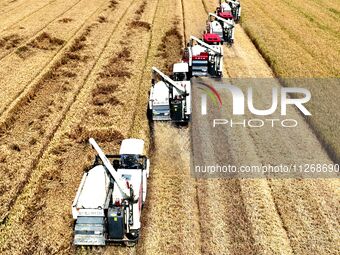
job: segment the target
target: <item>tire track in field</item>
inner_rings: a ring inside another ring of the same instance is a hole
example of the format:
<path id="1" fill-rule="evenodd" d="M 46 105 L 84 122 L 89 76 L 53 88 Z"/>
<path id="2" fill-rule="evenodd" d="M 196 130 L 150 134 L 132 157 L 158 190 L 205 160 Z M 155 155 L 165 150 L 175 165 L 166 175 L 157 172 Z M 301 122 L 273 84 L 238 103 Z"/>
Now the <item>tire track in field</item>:
<path id="1" fill-rule="evenodd" d="M 312 2 L 321 9 L 326 7 L 327 9 L 325 10 L 330 11 L 331 11 L 331 15 L 335 18 L 337 18 L 339 17 L 340 3 L 337 1 L 317 0 L 312 0 Z"/>
<path id="2" fill-rule="evenodd" d="M 30 97 L 15 108 L 10 117 L 10 124 L 4 125 L 4 123 L 0 126 L 1 134 L 0 139 L 1 143 L 5 145 L 1 154 L 4 158 L 2 164 L 5 168 L 0 174 L 3 176 L 13 176 L 16 166 L 20 160 L 21 174 L 25 176 L 16 188 L 14 185 L 14 190 L 7 190 L 2 194 L 11 194 L 15 197 L 10 198 L 1 196 L 0 199 L 2 206 L 0 212 L 0 219 L 4 220 L 11 210 L 11 208 L 29 180 L 32 172 L 56 131 L 65 117 L 67 112 L 88 79 L 90 72 L 97 62 L 105 48 L 110 36 L 105 42 L 103 37 L 95 43 L 88 38 L 98 26 L 103 26 L 103 23 L 98 23 L 94 20 L 92 24 L 85 28 L 74 40 L 74 42 L 66 47 L 66 51 L 62 54 L 61 59 L 53 65 L 50 72 L 40 80 L 39 80 Z M 6 183 L 6 177 L 0 186 L 0 190 L 8 188 L 14 183 Z M 100 45 L 100 41 L 102 46 L 100 53 L 93 45 Z M 11 165 L 13 169 L 6 170 L 6 165 Z M 12 150 L 10 159 L 5 155 Z M 105 12 L 106 16 L 110 16 L 110 13 Z M 24 161 L 19 159 L 24 157 Z M 16 178 L 18 182 L 18 176 Z"/>
<path id="3" fill-rule="evenodd" d="M 13 2 L 12 0 L 8 0 L 6 4 L 5 1 L 0 3 L 0 8 L 1 6 L 0 13 L 6 13 L 15 9 L 16 8 L 20 7 L 21 5 L 25 4 L 25 1 L 24 0 L 20 0 L 23 2 L 21 4 L 20 1 Z"/>
<path id="4" fill-rule="evenodd" d="M 190 148 L 189 129 L 175 127 L 168 123 L 154 123 L 154 127 L 151 139 L 152 143 L 151 156 L 152 171 L 148 183 L 148 198 L 143 216 L 142 239 L 140 244 L 137 248 L 137 254 L 201 254 L 201 237 L 199 215 L 196 198 L 196 180 L 191 177 L 189 169 L 190 165 Z"/>
<path id="5" fill-rule="evenodd" d="M 129 137 L 139 137 L 149 142 L 149 152 L 152 172 L 148 181 L 148 198 L 142 216 L 142 236 L 137 248 L 137 254 L 200 254 L 200 236 L 197 204 L 196 199 L 195 180 L 190 178 L 188 161 L 189 154 L 188 129 L 179 129 L 165 123 L 153 123 L 150 131 L 147 135 L 142 130 L 147 129 L 149 124 L 145 112 L 148 100 L 147 93 L 150 89 L 151 67 L 156 66 L 168 74 L 171 65 L 180 59 L 182 47 L 184 46 L 183 33 L 182 1 L 165 1 L 160 3 L 153 30 L 154 36 L 147 62 L 147 68 L 143 76 L 143 82 L 140 103 L 137 103 L 138 112 Z"/>
<path id="6" fill-rule="evenodd" d="M 153 42 L 156 34 L 155 27 L 158 25 L 155 21 L 160 14 L 163 15 L 164 13 L 160 11 L 160 0 L 154 1 L 156 3 L 148 2 L 144 0 L 141 6 L 143 8 L 134 14 L 137 14 L 137 20 L 140 20 L 142 16 L 144 11 L 150 4 L 154 6 L 155 5 L 153 14 L 152 15 L 151 30 L 147 50 L 146 56 L 144 60 L 142 71 L 138 81 L 138 90 L 137 97 L 132 101 L 136 102 L 133 112 L 131 125 L 130 125 L 127 137 L 136 137 L 144 139 L 146 148 L 149 148 L 150 144 L 148 140 L 149 134 L 145 132 L 145 96 L 149 88 L 149 79 L 147 82 L 148 86 L 145 86 L 145 76 L 149 78 L 149 73 L 147 69 L 148 63 L 150 61 L 151 49 L 153 46 Z M 147 203 L 144 207 L 142 214 L 142 226 L 141 239 L 138 243 L 137 246 L 129 248 L 125 247 L 106 247 L 98 251 L 98 254 L 132 254 L 138 254 L 138 250 L 143 239 L 145 238 L 143 234 L 144 224 L 147 224 L 143 219 L 147 213 Z M 92 249 L 91 254 L 95 253 Z M 138 130 L 135 129 L 139 126 Z M 140 127 L 144 126 L 144 128 Z"/>
<path id="7" fill-rule="evenodd" d="M 102 110 L 97 113 L 98 121 L 106 107 L 97 104 L 97 98 L 98 86 L 103 86 L 101 82 L 108 82 L 104 74 L 112 68 L 116 68 L 115 65 L 102 65 L 109 59 L 114 60 L 118 54 L 120 60 L 128 57 L 127 53 L 118 52 L 123 46 L 115 39 L 118 37 L 135 41 L 129 45 L 135 50 L 148 51 L 146 47 L 141 49 L 140 41 L 146 40 L 148 36 L 146 25 L 148 23 L 141 21 L 134 24 L 132 16 L 138 6 L 138 2 L 132 2 L 133 6 L 120 21 L 118 27 L 110 37 L 108 46 L 95 67 L 93 68 L 84 88 L 79 94 L 54 138 L 42 158 L 43 163 L 40 161 L 28 185 L 19 200 L 24 201 L 24 205 L 18 201 L 15 206 L 15 210 L 10 218 L 5 228 L 6 240 L 16 239 L 17 235 L 11 235 L 11 228 L 23 226 L 16 232 L 21 232 L 27 241 L 22 240 L 18 242 L 25 251 L 31 245 L 35 247 L 41 251 L 48 246 L 50 251 L 64 251 L 68 253 L 82 252 L 81 248 L 76 250 L 71 246 L 72 230 L 72 225 L 69 212 L 70 203 L 55 204 L 56 198 L 59 202 L 62 196 L 68 200 L 73 199 L 75 190 L 78 186 L 83 167 L 90 165 L 89 158 L 92 151 L 87 144 L 85 134 L 78 130 L 78 123 L 86 122 L 90 132 L 109 152 L 118 147 L 114 141 L 121 138 L 120 132 L 110 129 L 106 131 L 103 125 L 99 123 L 97 127 L 90 123 L 88 117 L 93 115 L 93 111 Z M 53 228 L 43 223 L 50 214 L 54 215 Z M 138 56 L 133 54 L 133 62 L 138 66 Z M 137 23 L 138 26 L 126 31 L 126 25 L 130 26 Z M 17 248 L 8 246 L 12 241 L 7 241 L 6 249 L 14 250 Z M 133 82 L 138 81 L 141 74 L 138 70 L 138 77 L 133 78 Z M 107 88 L 115 81 L 112 76 Z M 44 212 L 38 208 L 43 203 Z M 148 10 L 146 17 L 151 15 Z M 130 38 L 124 35 L 130 33 Z M 33 233 L 34 237 L 27 237 Z M 24 229 L 30 229 L 30 233 Z M 111 52 L 115 53 L 113 58 Z M 60 185 L 64 187 L 59 190 Z M 123 68 L 120 64 L 118 68 Z"/>
<path id="8" fill-rule="evenodd" d="M 19 44 L 18 45 L 7 50 L 6 49 L 1 51 L 0 52 L 0 62 L 8 56 L 17 52 L 18 48 L 21 48 L 25 46 L 35 39 L 35 37 L 40 33 L 47 27 L 52 23 L 61 17 L 67 12 L 81 2 L 83 0 L 78 0 L 68 8 L 66 9 L 60 14 L 51 20 L 43 26 L 34 32 L 35 33 L 30 35 L 27 40 L 27 37 L 25 37 L 25 41 Z M 9 34 L 5 36 L 8 36 L 18 34 L 13 31 Z M 6 35 L 2 35 L 2 39 L 4 36 Z M 22 37 L 21 33 L 20 36 L 21 37 Z"/>
<path id="9" fill-rule="evenodd" d="M 58 60 L 59 60 L 69 41 L 74 40 L 77 35 L 86 25 L 91 18 L 99 14 L 102 8 L 100 4 L 99 6 L 94 8 L 95 10 L 88 15 L 86 19 L 69 35 L 67 35 L 67 42 L 63 42 L 63 44 L 53 48 L 49 52 L 44 49 L 33 49 L 33 54 L 26 59 L 22 60 L 19 56 L 12 57 L 8 56 L 12 60 L 18 61 L 18 57 L 20 59 L 18 63 L 15 64 L 22 68 L 22 70 L 17 70 L 20 84 L 17 80 L 12 81 L 18 82 L 17 86 L 17 90 L 15 94 L 11 90 L 7 91 L 4 87 L 4 91 L 1 92 L 6 94 L 7 103 L 4 99 L 0 107 L 0 111 L 1 115 L 0 119 L 0 123 L 10 123 L 10 117 L 13 111 L 15 111 L 18 106 L 29 99 L 29 97 L 33 95 L 36 85 L 49 71 Z M 28 65 L 34 61 L 35 61 L 34 66 L 35 67 L 40 69 L 38 71 L 32 70 L 32 66 L 23 66 L 23 62 L 27 61 Z M 45 62 L 41 67 L 40 64 L 41 63 L 36 61 L 43 61 L 40 58 L 41 56 Z M 12 62 L 10 62 L 8 66 L 4 66 L 8 69 L 11 69 Z M 8 77 L 3 77 L 3 79 L 13 78 L 13 75 Z M 50 58 L 46 58 L 46 54 L 51 55 Z M 23 76 L 25 83 L 20 79 Z M 34 75 L 28 76 L 30 72 Z M 2 81 L 5 85 L 6 80 Z M 40 37 L 37 35 L 36 39 Z M 105 0 L 100 1 L 103 3 Z M 11 83 L 11 80 L 7 81 Z M 16 76 L 14 78 L 18 79 Z M 13 96 L 10 95 L 11 92 Z M 68 10 L 72 11 L 73 9 Z M 87 0 L 80 0 L 85 1 Z"/>
<path id="10" fill-rule="evenodd" d="M 22 17 L 15 21 L 11 24 L 6 26 L 1 27 L 0 32 L 5 30 L 17 24 L 21 21 L 31 16 L 32 15 L 33 15 L 41 10 L 52 3 L 58 0 L 52 0 L 48 2 L 32 12 Z M 16 13 L 19 10 L 15 10 Z M 1 21 L 0 19 L 0 23 L 1 25 Z M 16 14 L 11 14 L 14 15 Z M 10 14 L 9 17 L 11 16 Z"/>
<path id="11" fill-rule="evenodd" d="M 22 0 L 21 0 L 21 4 L 20 1 L 19 1 L 8 0 L 7 3 L 3 2 L 0 3 L 0 7 L 3 6 L 4 6 L 1 10 L 0 8 L 0 13 L 6 14 L 7 13 L 22 6 L 22 5 L 27 4 L 28 1 Z M 37 1 L 35 0 L 30 0 L 33 1 Z M 9 8 L 6 8 L 7 7 Z"/>
<path id="12" fill-rule="evenodd" d="M 145 74 L 148 72 L 147 67 L 148 60 L 150 56 L 150 52 L 152 44 L 154 34 L 153 32 L 155 24 L 156 15 L 158 11 L 159 5 L 159 1 L 161 0 L 157 0 L 156 6 L 151 25 L 151 30 L 149 43 L 147 52 L 146 57 L 144 60 L 142 72 L 142 74 L 139 81 L 138 82 L 138 90 L 141 92 L 144 78 Z M 134 111 L 132 119 L 132 123 L 133 123 L 130 128 L 130 132 L 128 132 L 132 134 L 134 133 L 133 129 L 134 129 L 135 124 L 137 121 L 138 110 L 143 106 L 141 93 L 138 96 L 137 94 L 136 103 L 137 106 L 134 110 Z"/>
<path id="13" fill-rule="evenodd" d="M 250 223 L 245 213 L 246 209 L 245 202 L 242 194 L 241 183 L 237 180 L 215 179 L 196 179 L 197 185 L 196 191 L 198 207 L 200 208 L 200 216 L 199 221 L 201 226 L 202 244 L 201 250 L 202 254 L 253 254 L 256 249 L 254 245 L 254 240 Z M 188 13 L 185 19 L 188 25 L 186 26 L 191 26 L 190 31 L 193 35 L 200 37 L 206 21 L 206 15 L 209 11 L 208 6 L 204 1 L 197 1 L 194 3 L 184 5 L 187 10 L 183 13 Z M 204 141 L 205 146 L 200 150 L 205 151 L 206 146 L 212 141 Z M 193 12 L 196 16 L 191 16 L 190 11 L 196 8 L 198 11 Z M 191 25 L 198 17 L 199 21 L 195 21 L 196 25 Z M 203 141 L 206 135 L 202 134 L 201 138 Z M 209 132 L 209 127 L 206 127 L 205 132 Z M 192 127 L 196 124 L 192 122 Z M 213 5 L 214 8 L 218 5 Z M 196 143 L 195 147 L 197 149 Z"/>
<path id="14" fill-rule="evenodd" d="M 181 16 L 182 14 L 182 22 L 183 32 L 184 38 L 183 43 L 183 47 L 186 47 L 186 38 L 188 38 L 186 34 L 186 26 L 184 18 L 185 16 L 184 1 L 185 0 L 181 0 L 181 7 L 182 11 Z"/>

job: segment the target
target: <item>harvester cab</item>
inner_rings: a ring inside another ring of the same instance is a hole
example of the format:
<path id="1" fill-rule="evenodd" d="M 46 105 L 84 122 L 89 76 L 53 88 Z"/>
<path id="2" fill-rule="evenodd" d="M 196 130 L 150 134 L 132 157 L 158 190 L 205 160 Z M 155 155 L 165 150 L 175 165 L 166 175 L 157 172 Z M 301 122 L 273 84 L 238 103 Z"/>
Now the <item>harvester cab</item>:
<path id="1" fill-rule="evenodd" d="M 233 19 L 225 19 L 220 17 L 213 13 L 209 13 L 208 17 L 207 28 L 207 33 L 210 33 L 219 35 L 222 41 L 227 43 L 230 45 L 232 45 L 234 41 L 235 25 L 235 23 Z"/>
<path id="2" fill-rule="evenodd" d="M 93 138 L 90 138 L 89 142 L 98 154 L 92 168 L 84 174 L 72 205 L 72 215 L 75 221 L 74 236 L 74 245 L 104 245 L 114 243 L 123 243 L 129 246 L 135 245 L 139 238 L 139 234 L 141 225 L 141 212 L 142 206 L 145 202 L 147 189 L 147 179 L 149 175 L 150 161 L 143 155 L 144 145 L 144 141 L 139 139 L 126 139 L 122 142 L 119 155 L 105 155 Z"/>
<path id="3" fill-rule="evenodd" d="M 188 75 L 189 70 L 188 65 L 187 63 L 182 62 L 180 63 L 175 63 L 173 66 L 173 73 L 171 77 L 174 81 L 187 81 L 189 80 Z"/>
<path id="4" fill-rule="evenodd" d="M 223 49 L 222 45 L 215 43 L 208 43 L 201 40 L 191 35 L 190 40 L 184 52 L 183 61 L 188 63 L 189 67 L 189 71 L 190 77 L 197 76 L 201 76 L 222 77 L 223 63 Z M 203 35 L 203 39 L 204 38 L 212 37 L 212 34 L 207 34 Z"/>
<path id="5" fill-rule="evenodd" d="M 214 33 L 207 33 L 203 34 L 202 38 L 205 43 L 211 45 L 221 45 L 222 43 L 222 41 L 219 35 Z"/>
<path id="6" fill-rule="evenodd" d="M 149 119 L 156 121 L 169 121 L 186 123 L 190 121 L 191 111 L 191 83 L 189 79 L 189 68 L 187 63 L 176 63 L 173 67 L 173 74 L 171 78 L 163 73 L 155 67 L 152 68 L 153 79 L 149 97 L 148 112 Z"/>

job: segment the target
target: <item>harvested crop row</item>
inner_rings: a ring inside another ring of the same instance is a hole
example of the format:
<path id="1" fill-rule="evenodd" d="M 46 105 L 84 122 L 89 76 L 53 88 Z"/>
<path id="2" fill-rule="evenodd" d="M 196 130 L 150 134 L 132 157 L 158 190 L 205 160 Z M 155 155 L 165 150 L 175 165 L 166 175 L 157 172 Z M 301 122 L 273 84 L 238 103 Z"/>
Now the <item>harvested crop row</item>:
<path id="1" fill-rule="evenodd" d="M 190 176 L 190 150 L 189 129 L 185 128 L 182 129 L 173 127 L 170 123 L 155 123 L 152 135 L 153 148 L 151 149 L 152 157 L 152 175 L 149 180 L 148 201 L 143 216 L 143 229 L 141 242 L 137 248 L 137 254 L 192 254 L 194 255 L 202 253 L 207 254 L 201 247 L 205 235 L 201 228 L 201 222 L 200 213 L 206 214 L 212 208 L 198 208 L 196 197 L 196 180 Z"/>
<path id="2" fill-rule="evenodd" d="M 152 39 L 149 46 L 148 58 L 145 61 L 145 67 L 140 84 L 139 91 L 140 91 L 133 117 L 133 121 L 134 125 L 131 126 L 131 136 L 135 137 L 139 137 L 145 140 L 149 143 L 150 136 L 149 129 L 149 123 L 146 117 L 146 110 L 148 102 L 148 93 L 150 89 L 151 73 L 151 68 L 155 66 L 166 73 L 170 73 L 172 70 L 172 65 L 180 60 L 184 43 L 182 20 L 183 20 L 180 8 L 181 2 L 174 2 L 172 7 L 174 11 L 170 15 L 170 11 L 167 15 L 164 14 L 166 9 L 168 9 L 167 2 L 160 2 L 153 22 L 152 31 Z"/>
<path id="3" fill-rule="evenodd" d="M 96 17 L 103 7 L 104 0 L 100 1 L 83 0 L 63 15 L 66 17 L 73 17 L 74 21 L 73 26 L 68 26 L 57 21 L 51 23 L 42 33 L 38 35 L 29 43 L 24 48 L 19 51 L 19 54 L 12 54 L 0 62 L 0 82 L 2 86 L 0 97 L 3 99 L 0 106 L 0 113 L 4 113 L 5 109 L 10 111 L 22 98 L 21 97 L 27 98 L 27 96 L 34 85 L 53 65 L 60 57 L 65 46 L 66 42 L 76 37 L 80 30 L 88 25 L 91 18 Z"/>
<path id="4" fill-rule="evenodd" d="M 29 100 L 21 103 L 12 114 L 7 121 L 6 125 L 3 124 L 0 139 L 2 146 L 1 154 L 2 160 L 0 174 L 4 179 L 0 185 L 1 195 L 0 200 L 2 205 L 0 209 L 0 219 L 3 219 L 5 214 L 9 214 L 11 205 L 15 202 L 15 198 L 19 195 L 25 184 L 29 179 L 32 169 L 34 169 L 39 159 L 51 138 L 85 82 L 89 73 L 95 64 L 104 48 L 113 27 L 115 27 L 118 17 L 113 20 L 111 11 L 105 11 L 98 16 L 110 18 L 110 22 L 101 23 L 95 22 L 86 28 L 84 32 L 75 40 L 63 54 L 59 62 L 54 65 L 51 70 L 43 79 L 39 81 Z M 16 171 L 20 168 L 20 176 Z"/>
<path id="5" fill-rule="evenodd" d="M 46 3 L 46 1 L 42 0 L 28 0 L 30 1 L 25 1 L 25 3 L 15 8 L 10 9 L 8 12 L 2 13 L 1 12 L 0 21 L 0 31 L 2 31 L 17 23 L 26 18 L 38 12 L 46 6 L 57 0 L 53 0 Z"/>
<path id="6" fill-rule="evenodd" d="M 184 24 L 186 37 L 186 41 L 188 41 L 191 35 L 201 36 L 206 27 L 207 15 L 205 11 L 204 4 L 203 6 L 202 1 L 196 0 L 194 1 L 194 5 L 192 1 L 188 1 L 182 0 L 183 10 L 184 20 Z"/>
<path id="7" fill-rule="evenodd" d="M 326 44 L 323 46 L 318 46 L 317 40 L 311 41 L 308 35 L 304 36 L 309 40 L 303 44 L 308 51 L 300 47 L 294 39 L 288 34 L 293 32 L 282 30 L 278 24 L 278 16 L 274 17 L 264 11 L 263 3 L 252 4 L 254 2 L 244 1 L 244 12 L 243 25 L 250 36 L 273 69 L 276 75 L 282 77 L 338 77 L 339 71 L 339 54 L 337 53 L 327 56 L 328 62 L 333 66 L 329 67 L 322 65 L 323 59 L 320 59 L 320 55 L 313 57 L 308 53 L 312 51 L 328 52 L 330 48 L 334 51 L 339 51 L 339 40 L 332 44 Z M 312 83 L 304 85 L 311 91 L 314 99 L 309 104 L 313 117 L 308 119 L 315 132 L 335 162 L 340 162 L 340 146 L 336 139 L 339 132 L 339 107 L 336 103 L 339 92 L 338 82 L 325 82 L 316 86 Z M 328 32 L 316 28 L 319 32 L 320 36 Z M 331 9 L 329 2 L 321 8 Z M 337 21 L 332 29 L 336 30 Z M 321 18 L 317 22 L 324 24 Z M 302 15 L 301 20 L 307 19 Z M 304 42 L 304 37 L 300 40 Z M 304 4 L 308 5 L 310 1 Z M 256 15 L 252 14 L 256 11 Z M 280 37 L 280 40 L 275 39 Z"/>
<path id="8" fill-rule="evenodd" d="M 199 220 L 201 227 L 201 235 L 202 245 L 201 250 L 203 254 L 251 254 L 257 251 L 256 247 L 258 240 L 252 231 L 252 226 L 246 210 L 248 209 L 242 193 L 242 188 L 239 180 L 223 180 L 209 179 L 207 180 L 197 180 L 197 195 L 200 212 L 200 216 Z M 197 1 L 184 2 L 184 18 L 186 22 L 187 38 L 191 32 L 193 35 L 200 36 L 205 26 L 207 12 L 215 10 L 207 8 L 216 8 L 217 4 L 207 0 L 207 3 L 197 0 Z M 284 241 L 275 244 L 269 240 L 261 239 L 266 246 L 264 250 L 280 250 L 280 248 L 286 246 L 285 240 L 287 239 L 280 229 L 279 218 L 275 216 L 264 222 L 258 222 L 259 227 L 269 223 L 272 229 L 278 227 L 277 231 L 278 235 Z M 261 217 L 270 211 L 269 207 L 267 210 L 256 213 Z M 261 229 L 257 233 L 260 239 L 265 236 Z M 270 202 L 270 198 L 265 198 L 260 203 L 266 203 Z M 209 144 L 209 140 L 201 143 L 204 144 Z M 223 71 L 227 76 L 227 70 Z M 200 138 L 204 140 L 204 135 Z M 187 172 L 191 171 L 188 167 Z M 265 189 L 261 195 L 265 193 Z M 177 138 L 182 140 L 182 137 Z M 206 149 L 200 148 L 204 151 Z M 225 59 L 225 62 L 229 60 Z"/>
<path id="9" fill-rule="evenodd" d="M 1 32 L 0 37 L 0 61 L 6 56 L 16 50 L 16 53 L 21 57 L 25 58 L 29 55 L 22 54 L 20 53 L 25 53 L 25 45 L 31 40 L 51 23 L 56 20 L 62 23 L 62 17 L 64 13 L 77 4 L 82 0 L 73 0 L 65 3 L 64 1 L 56 1 L 45 7 L 40 11 L 18 23 L 5 31 Z"/>
<path id="10" fill-rule="evenodd" d="M 137 254 L 200 254 L 200 244 L 199 213 L 196 200 L 196 180 L 191 178 L 189 170 L 189 129 L 178 129 L 169 124 L 154 123 L 151 127 L 150 134 L 146 133 L 149 127 L 145 112 L 148 100 L 147 92 L 150 88 L 151 72 L 151 67 L 155 66 L 166 73 L 171 73 L 172 65 L 180 60 L 184 43 L 183 32 L 182 1 L 160 1 L 154 22 L 152 40 L 150 46 L 146 67 L 141 84 L 141 91 L 131 132 L 131 137 L 138 137 L 150 142 L 150 151 L 152 172 L 148 181 L 148 199 L 142 217 L 142 234 L 140 242 L 137 247 Z"/>
<path id="11" fill-rule="evenodd" d="M 338 193 L 339 182 L 327 179 L 325 180 L 271 180 L 270 184 L 275 202 L 284 224 L 287 228 L 288 235 L 295 254 L 316 254 L 338 254 L 339 228 L 339 191 Z"/>
<path id="12" fill-rule="evenodd" d="M 148 2 L 148 7 L 143 15 L 134 14 L 140 9 L 142 1 L 134 1 L 131 7 L 126 11 L 117 28 L 112 34 L 105 50 L 101 55 L 79 95 L 70 110 L 47 150 L 33 173 L 29 183 L 15 205 L 13 210 L 3 231 L 6 252 L 22 250 L 34 249 L 38 252 L 86 253 L 88 251 L 81 249 L 76 249 L 71 245 L 72 235 L 72 221 L 70 217 L 70 207 L 80 180 L 82 171 L 91 164 L 93 153 L 87 142 L 88 136 L 93 136 L 107 152 L 115 152 L 121 139 L 129 132 L 129 128 L 112 126 L 111 117 L 105 116 L 106 112 L 113 113 L 116 104 L 126 108 L 125 114 L 132 114 L 134 108 L 133 101 L 143 68 L 138 60 L 146 58 L 151 31 L 143 26 L 132 27 L 128 30 L 125 28 L 138 18 L 142 22 L 151 24 L 157 2 Z M 123 84 L 131 90 L 122 101 L 117 102 L 114 97 L 122 87 L 116 85 L 116 81 L 118 85 Z M 127 50 L 125 43 L 116 39 L 122 37 L 130 46 Z M 104 249 L 90 249 L 91 253 L 104 251 Z M 44 224 L 51 216 L 54 220 L 49 224 Z M 7 246 L 14 242 L 20 244 L 15 247 Z M 109 64 L 115 62 L 124 72 L 119 69 L 115 69 L 116 65 Z M 109 249 L 119 252 L 119 248 L 114 247 Z M 20 231 L 22 239 L 16 240 Z M 91 119 L 98 116 L 98 123 Z M 121 3 L 125 6 L 133 1 Z M 55 201 L 64 201 L 61 205 Z M 138 53 L 132 55 L 129 51 Z M 85 129 L 81 126 L 86 123 Z M 35 215 L 31 219 L 29 215 Z"/>
<path id="13" fill-rule="evenodd" d="M 291 180 L 270 180 L 266 185 L 270 192 L 278 214 L 282 220 L 282 224 L 286 231 L 292 249 L 295 254 L 336 254 L 337 244 L 336 238 L 338 225 L 338 220 L 334 219 L 333 213 L 339 210 L 337 200 L 339 194 L 335 191 L 340 181 L 330 179 L 324 180 L 320 179 L 316 180 L 303 180 L 293 179 Z M 275 165 L 286 164 L 299 164 L 314 163 L 318 162 L 328 164 L 332 163 L 321 145 L 302 118 L 293 108 L 289 110 L 291 118 L 298 120 L 299 126 L 293 129 L 288 130 L 281 127 L 266 127 L 256 130 L 248 128 L 244 140 L 251 141 L 252 147 L 246 150 L 253 150 L 256 154 L 257 160 L 251 160 L 244 156 L 244 152 L 241 151 L 236 161 L 245 164 L 249 162 L 266 165 L 267 164 Z M 262 84 L 261 89 L 256 94 L 256 99 L 257 103 L 260 108 L 269 106 L 266 100 L 270 95 L 272 84 Z M 243 189 L 247 198 L 250 194 L 254 195 L 256 189 L 251 189 L 250 181 L 244 181 Z M 229 145 L 234 148 L 238 147 L 245 148 L 239 141 Z M 317 187 L 325 192 L 320 193 L 316 191 Z M 278 113 L 271 118 L 280 118 Z M 231 134 L 241 140 L 239 135 L 235 134 Z M 247 114 L 246 118 L 251 118 L 251 114 Z"/>
<path id="14" fill-rule="evenodd" d="M 257 78 L 273 78 L 273 72 L 251 42 L 244 31 L 241 26 L 237 25 L 235 35 L 235 40 L 238 42 L 231 48 L 225 48 L 224 55 L 224 66 L 228 77 L 237 78 L 246 78 L 250 77 Z"/>

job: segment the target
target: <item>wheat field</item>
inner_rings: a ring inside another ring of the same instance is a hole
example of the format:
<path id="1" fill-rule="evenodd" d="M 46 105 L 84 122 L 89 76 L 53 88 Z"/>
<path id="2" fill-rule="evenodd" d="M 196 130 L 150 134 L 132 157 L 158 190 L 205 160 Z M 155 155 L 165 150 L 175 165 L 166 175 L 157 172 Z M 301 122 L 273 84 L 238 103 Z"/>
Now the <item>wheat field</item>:
<path id="1" fill-rule="evenodd" d="M 172 64 L 180 60 L 183 48 L 190 35 L 200 36 L 205 27 L 207 14 L 216 8 L 218 1 L 202 0 L 126 0 L 68 0 L 52 0 L 47 2 L 39 0 L 0 0 L 0 166 L 0 254 L 7 254 L 270 254 L 339 254 L 339 183 L 338 179 L 294 180 L 195 179 L 190 174 L 190 127 L 177 127 L 168 123 L 148 123 L 146 112 L 152 65 L 170 73 Z M 332 21 L 338 16 L 339 4 L 330 2 L 324 12 L 329 13 L 318 23 L 318 30 L 306 35 L 300 27 L 310 25 L 304 20 L 298 27 L 291 25 L 299 21 L 296 8 L 307 15 L 316 15 L 319 3 L 312 1 L 309 5 L 295 1 L 275 0 L 276 6 L 263 8 L 263 2 L 243 0 L 244 12 L 242 26 L 237 25 L 235 45 L 231 48 L 225 48 L 224 77 L 272 77 L 276 75 L 299 76 L 337 76 L 338 64 L 336 60 L 339 27 Z M 86 141 L 93 136 L 106 153 L 117 154 L 121 140 L 130 137 L 143 138 L 146 143 L 151 166 L 147 200 L 142 216 L 141 239 L 135 248 L 117 246 L 101 247 L 76 247 L 72 245 L 73 225 L 71 206 L 83 172 L 91 166 L 95 154 Z M 319 128 L 317 123 L 328 118 L 325 112 L 337 109 L 338 104 L 327 103 L 330 108 L 319 109 L 320 116 L 309 121 L 317 131 L 318 137 L 296 111 L 293 116 L 302 120 L 302 126 L 293 133 L 285 133 L 280 130 L 236 130 L 230 132 L 230 162 L 260 162 L 265 159 L 271 162 L 309 160 L 313 157 L 326 162 L 333 162 L 325 148 L 325 142 L 337 154 L 338 125 L 337 113 L 332 114 L 334 122 Z M 283 48 L 292 39 L 305 41 L 310 48 L 304 51 L 294 47 Z M 283 8 L 292 18 L 278 27 L 279 11 Z M 312 94 L 326 93 L 325 89 L 312 88 Z M 322 59 L 323 66 L 316 69 L 315 58 Z M 314 33 L 318 33 L 320 40 L 312 47 Z M 310 108 L 315 112 L 322 102 L 317 102 Z M 335 89 L 328 98 L 338 97 Z M 290 56 L 296 54 L 294 58 L 285 58 L 288 49 Z M 306 145 L 314 154 L 302 150 Z M 288 36 L 285 31 L 293 31 L 294 37 Z M 274 132 L 280 132 L 281 136 L 274 139 Z M 277 40 L 280 35 L 288 41 Z"/>
<path id="2" fill-rule="evenodd" d="M 289 1 L 271 1 L 270 7 L 262 1 L 243 1 L 244 13 L 242 20 L 242 25 L 247 33 L 273 70 L 276 76 L 292 78 L 340 78 L 340 34 L 339 11 L 339 1 L 314 1 L 310 0 L 301 2 L 297 0 Z M 340 148 L 338 136 L 340 129 L 340 108 L 338 104 L 340 89 L 338 80 L 333 79 L 320 82 L 306 81 L 303 85 L 310 90 L 314 99 L 308 104 L 314 116 L 308 120 L 319 138 L 332 156 L 334 161 L 340 162 Z"/>

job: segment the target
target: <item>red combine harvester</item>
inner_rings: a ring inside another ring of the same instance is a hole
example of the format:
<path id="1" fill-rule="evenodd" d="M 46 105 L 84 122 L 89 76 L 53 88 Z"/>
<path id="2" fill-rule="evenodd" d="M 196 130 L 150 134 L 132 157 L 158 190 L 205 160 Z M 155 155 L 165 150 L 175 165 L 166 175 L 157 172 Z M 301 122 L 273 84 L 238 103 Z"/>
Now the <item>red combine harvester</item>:
<path id="1" fill-rule="evenodd" d="M 219 36 L 222 42 L 222 43 L 226 43 L 231 46 L 234 42 L 235 24 L 234 20 L 233 19 L 229 19 L 227 20 L 213 13 L 209 13 L 206 29 L 206 32 L 211 34 L 215 34 Z"/>
<path id="2" fill-rule="evenodd" d="M 184 51 L 183 62 L 188 63 L 189 67 L 189 77 L 201 76 L 222 77 L 223 63 L 223 48 L 221 44 L 221 40 L 219 36 L 215 34 L 203 34 L 203 41 L 193 36 L 190 37 L 190 41 Z"/>
<path id="3" fill-rule="evenodd" d="M 227 19 L 232 19 L 236 22 L 238 22 L 240 20 L 241 14 L 241 5 L 239 0 L 223 0 L 225 1 L 220 0 L 219 2 L 221 6 L 216 9 L 216 14 L 222 18 Z"/>
<path id="4" fill-rule="evenodd" d="M 220 0 L 220 5 L 216 10 L 216 14 L 220 17 L 227 20 L 231 19 L 232 21 L 234 18 L 234 17 L 232 13 L 232 9 L 229 4 L 230 3 L 222 2 L 222 4 Z"/>

